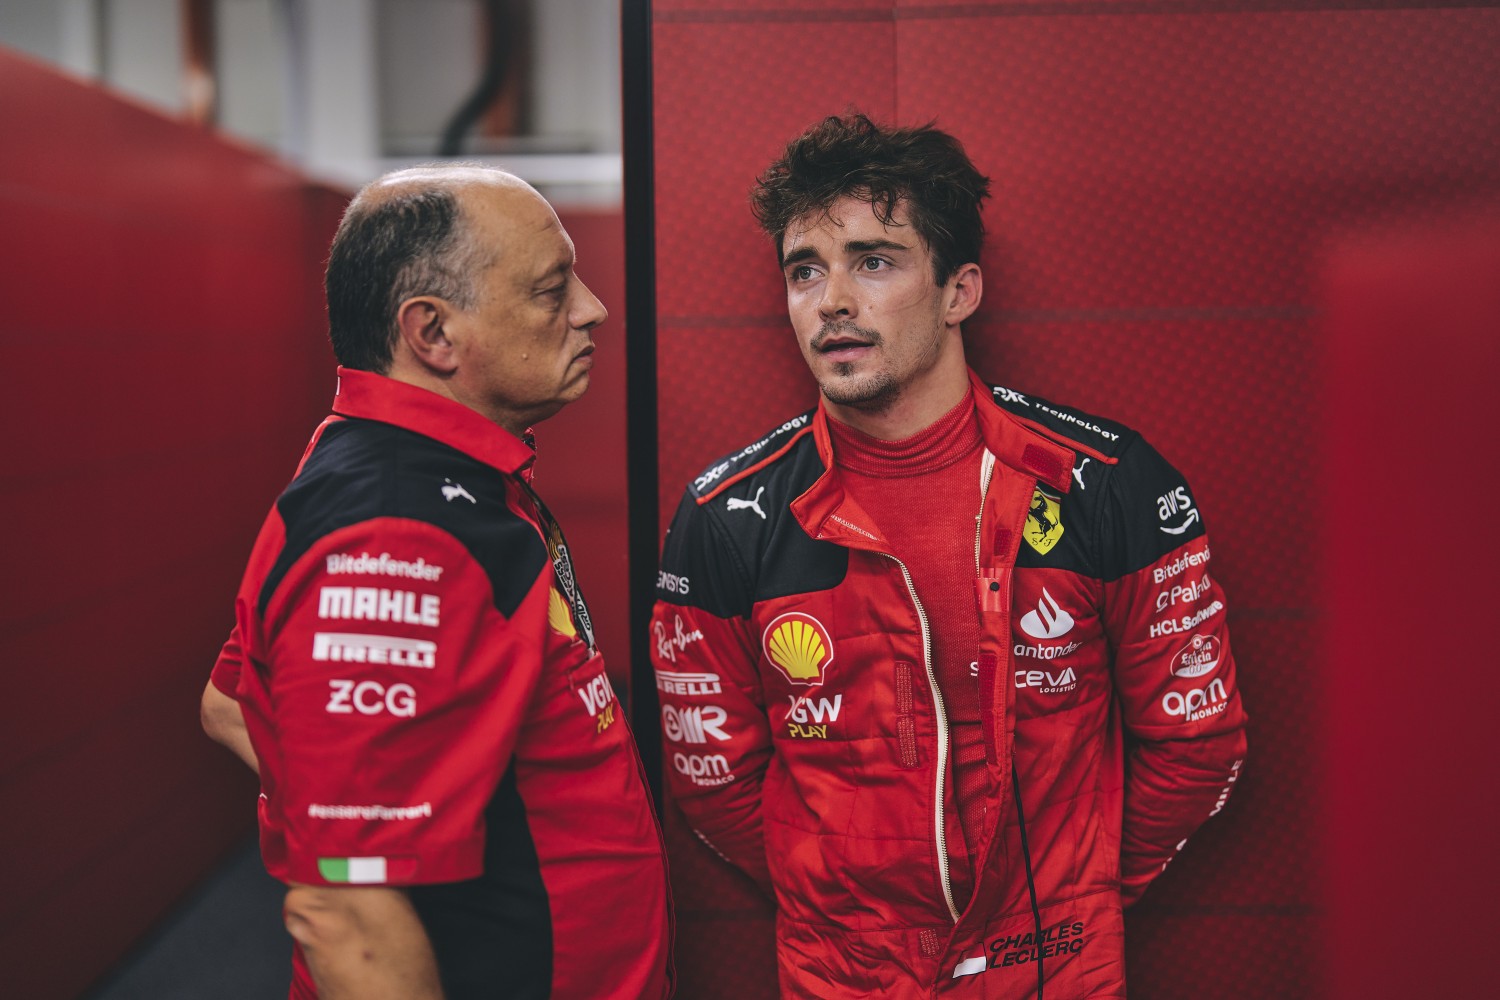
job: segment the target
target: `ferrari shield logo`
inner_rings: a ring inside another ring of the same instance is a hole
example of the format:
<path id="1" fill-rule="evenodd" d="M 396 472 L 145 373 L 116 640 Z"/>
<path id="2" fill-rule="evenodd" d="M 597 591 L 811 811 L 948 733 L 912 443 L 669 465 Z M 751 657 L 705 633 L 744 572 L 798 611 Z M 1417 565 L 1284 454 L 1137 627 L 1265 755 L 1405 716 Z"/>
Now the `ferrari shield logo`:
<path id="1" fill-rule="evenodd" d="M 1038 553 L 1045 555 L 1055 546 L 1063 534 L 1064 529 L 1061 519 L 1059 499 L 1048 495 L 1035 488 L 1023 531 L 1024 540 Z"/>

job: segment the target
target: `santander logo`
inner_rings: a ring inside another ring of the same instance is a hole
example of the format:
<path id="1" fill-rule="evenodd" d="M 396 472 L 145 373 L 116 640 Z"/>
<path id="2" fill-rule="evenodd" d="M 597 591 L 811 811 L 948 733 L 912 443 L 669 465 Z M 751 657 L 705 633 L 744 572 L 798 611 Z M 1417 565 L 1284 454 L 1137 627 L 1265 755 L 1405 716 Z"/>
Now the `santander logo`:
<path id="1" fill-rule="evenodd" d="M 1075 623 L 1073 618 L 1067 611 L 1063 610 L 1044 587 L 1043 595 L 1036 608 L 1022 616 L 1020 624 L 1023 631 L 1034 638 L 1041 639 L 1052 639 L 1060 637 L 1071 631 Z"/>

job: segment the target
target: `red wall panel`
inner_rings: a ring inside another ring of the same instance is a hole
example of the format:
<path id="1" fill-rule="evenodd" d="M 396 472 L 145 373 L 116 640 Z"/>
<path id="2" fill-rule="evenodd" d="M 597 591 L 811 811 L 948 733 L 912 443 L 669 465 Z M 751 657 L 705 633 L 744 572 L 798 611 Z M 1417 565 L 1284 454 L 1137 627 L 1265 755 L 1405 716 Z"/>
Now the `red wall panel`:
<path id="1" fill-rule="evenodd" d="M 1493 889 L 1500 881 L 1493 834 L 1500 822 L 1500 793 L 1491 773 L 1493 716 L 1500 685 L 1479 627 L 1500 597 L 1494 566 L 1500 558 L 1500 528 L 1491 506 L 1500 482 L 1492 434 L 1495 375 L 1500 362 L 1500 200 L 1437 218 L 1343 236 L 1332 245 L 1324 275 L 1326 368 L 1330 421 L 1323 478 L 1329 556 L 1321 581 L 1330 598 L 1320 653 L 1329 670 L 1325 786 L 1328 806 L 1322 842 L 1330 918 L 1325 981 L 1331 998 L 1481 995 L 1490 989 Z"/>
<path id="2" fill-rule="evenodd" d="M 933 120 L 960 137 L 992 182 L 984 307 L 965 329 L 971 360 L 986 377 L 1136 425 L 1187 473 L 1208 512 L 1252 723 L 1250 759 L 1230 809 L 1204 829 L 1128 918 L 1131 996 L 1248 998 L 1314 995 L 1325 940 L 1318 876 L 1329 860 L 1317 850 L 1331 681 L 1320 648 L 1327 596 L 1320 580 L 1320 440 L 1327 416 L 1316 279 L 1328 235 L 1377 217 L 1412 215 L 1500 185 L 1500 12 L 1495 9 L 1318 9 L 1316 4 L 1151 2 L 947 3 L 912 1 L 817 6 L 687 0 L 655 4 L 654 66 L 663 525 L 686 482 L 713 457 L 750 441 L 815 399 L 791 337 L 771 249 L 754 229 L 745 200 L 752 181 L 787 140 L 815 119 L 857 106 L 878 119 L 910 124 Z M 669 824 L 678 909 L 683 996 L 772 996 L 768 911 L 722 864 Z"/>
<path id="3" fill-rule="evenodd" d="M 103 972 L 253 824 L 255 783 L 239 764 L 208 742 L 197 728 L 197 697 L 231 619 L 230 604 L 247 549 L 269 502 L 289 474 L 333 387 L 320 289 L 321 260 L 345 196 L 313 185 L 267 159 L 9 54 L 0 52 L 0 102 L 8 152 L 0 161 L 0 286 L 6 306 L 0 318 L 0 418 L 8 434 L 0 497 L 7 528 L 0 656 L 11 691 L 0 722 L 0 794 L 8 804 L 0 908 L 0 973 L 7 996 L 72 997 Z"/>

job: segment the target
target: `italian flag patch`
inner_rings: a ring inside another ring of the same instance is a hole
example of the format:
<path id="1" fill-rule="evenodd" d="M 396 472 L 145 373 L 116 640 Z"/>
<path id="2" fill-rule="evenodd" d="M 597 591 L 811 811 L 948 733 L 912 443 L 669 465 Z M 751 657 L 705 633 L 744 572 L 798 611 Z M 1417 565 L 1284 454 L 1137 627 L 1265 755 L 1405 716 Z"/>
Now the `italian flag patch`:
<path id="1" fill-rule="evenodd" d="M 364 884 L 381 884 L 387 881 L 387 859 L 383 857 L 349 857 L 347 858 L 319 858 L 318 863 L 319 873 L 325 881 L 335 883 Z"/>

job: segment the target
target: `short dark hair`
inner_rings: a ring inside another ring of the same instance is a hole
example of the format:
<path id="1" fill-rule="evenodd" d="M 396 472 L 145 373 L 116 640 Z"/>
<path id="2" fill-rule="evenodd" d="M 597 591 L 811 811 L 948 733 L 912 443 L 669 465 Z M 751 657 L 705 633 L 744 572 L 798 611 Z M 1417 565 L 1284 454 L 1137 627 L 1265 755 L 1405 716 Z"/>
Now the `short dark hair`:
<path id="1" fill-rule="evenodd" d="M 783 238 L 788 225 L 813 212 L 825 212 L 841 197 L 854 196 L 870 202 L 881 222 L 890 225 L 897 205 L 904 202 L 911 224 L 932 252 L 935 281 L 942 285 L 964 264 L 978 261 L 985 233 L 980 206 L 989 193 L 989 179 L 977 171 L 957 139 L 929 124 L 916 127 L 882 127 L 861 113 L 828 117 L 791 142 L 781 156 L 758 178 L 751 195 L 752 210 L 759 225 L 774 241 L 779 260 L 783 255 Z"/>
<path id="2" fill-rule="evenodd" d="M 332 243 L 325 278 L 330 340 L 340 365 L 384 374 L 390 367 L 398 331 L 395 313 L 402 302 L 414 296 L 431 295 L 446 299 L 463 309 L 473 306 L 471 243 L 465 238 L 463 214 L 458 196 L 449 188 L 437 187 L 372 198 L 356 197 L 345 213 Z"/>

